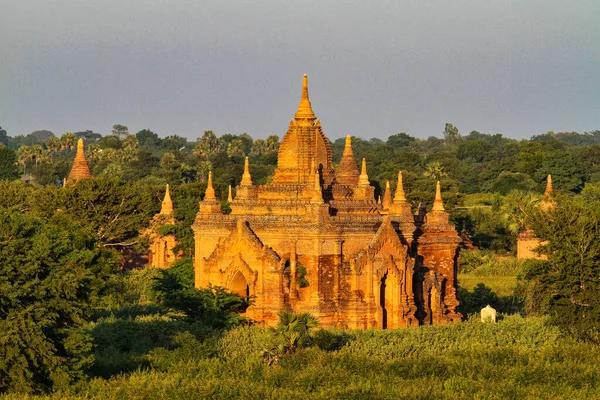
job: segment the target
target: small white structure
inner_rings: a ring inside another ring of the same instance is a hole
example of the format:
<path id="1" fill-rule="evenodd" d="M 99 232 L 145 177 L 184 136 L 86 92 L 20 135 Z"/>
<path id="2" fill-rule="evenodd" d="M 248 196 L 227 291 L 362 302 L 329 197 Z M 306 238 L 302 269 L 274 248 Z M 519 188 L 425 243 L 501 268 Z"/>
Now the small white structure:
<path id="1" fill-rule="evenodd" d="M 485 323 L 487 322 L 496 323 L 496 319 L 497 311 L 488 304 L 485 308 L 481 309 L 481 321 Z"/>

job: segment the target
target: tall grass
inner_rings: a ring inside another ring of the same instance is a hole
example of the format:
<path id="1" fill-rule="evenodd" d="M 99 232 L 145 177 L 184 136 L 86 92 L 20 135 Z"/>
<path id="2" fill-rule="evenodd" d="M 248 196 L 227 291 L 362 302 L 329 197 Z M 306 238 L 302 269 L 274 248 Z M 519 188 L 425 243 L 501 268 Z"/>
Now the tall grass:
<path id="1" fill-rule="evenodd" d="M 278 365 L 269 366 L 261 357 L 261 349 L 273 345 L 273 336 L 267 329 L 255 327 L 240 327 L 224 333 L 210 342 L 185 333 L 173 349 L 157 348 L 148 353 L 149 365 L 127 374 L 116 375 L 108 379 L 96 378 L 65 393 L 54 394 L 51 398 L 134 399 L 194 399 L 203 398 L 226 399 L 236 398 L 261 399 L 299 398 L 308 399 L 352 399 L 357 398 L 380 399 L 404 398 L 415 399 L 514 398 L 597 398 L 600 394 L 600 374 L 597 367 L 600 351 L 597 347 L 562 337 L 557 329 L 546 324 L 544 319 L 510 316 L 496 324 L 484 324 L 474 319 L 458 324 L 391 330 L 329 331 L 331 335 L 345 335 L 345 343 L 339 350 L 327 351 L 314 346 L 283 357 Z"/>

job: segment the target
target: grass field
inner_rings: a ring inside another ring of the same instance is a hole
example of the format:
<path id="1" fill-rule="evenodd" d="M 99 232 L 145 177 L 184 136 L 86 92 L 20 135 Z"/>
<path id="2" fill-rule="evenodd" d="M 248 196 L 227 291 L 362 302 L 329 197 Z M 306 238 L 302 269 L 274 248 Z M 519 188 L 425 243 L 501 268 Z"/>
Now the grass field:
<path id="1" fill-rule="evenodd" d="M 490 288 L 499 296 L 509 296 L 513 295 L 517 280 L 516 276 L 481 276 L 473 274 L 458 274 L 458 281 L 460 286 L 468 290 L 472 290 L 476 287 L 478 283 L 483 283 Z"/>
<path id="2" fill-rule="evenodd" d="M 327 331 L 318 344 L 283 357 L 277 365 L 268 365 L 260 353 L 276 343 L 269 329 L 253 327 L 240 327 L 208 340 L 201 340 L 188 333 L 170 332 L 168 326 L 154 326 L 149 319 L 131 321 L 146 325 L 139 328 L 150 338 L 158 328 L 165 337 L 173 333 L 174 342 L 170 349 L 159 347 L 137 354 L 144 362 L 136 370 L 103 378 L 95 378 L 66 392 L 46 397 L 52 399 L 233 399 L 237 398 L 250 399 L 468 399 L 472 398 L 499 399 L 587 399 L 600 397 L 600 374 L 597 367 L 600 356 L 598 347 L 561 337 L 557 329 L 546 325 L 544 319 L 509 316 L 495 324 L 484 324 L 474 319 L 447 326 L 430 326 L 382 331 Z M 109 352 L 100 352 L 100 358 L 113 357 Z M 22 396 L 5 396 L 6 399 L 28 399 Z"/>

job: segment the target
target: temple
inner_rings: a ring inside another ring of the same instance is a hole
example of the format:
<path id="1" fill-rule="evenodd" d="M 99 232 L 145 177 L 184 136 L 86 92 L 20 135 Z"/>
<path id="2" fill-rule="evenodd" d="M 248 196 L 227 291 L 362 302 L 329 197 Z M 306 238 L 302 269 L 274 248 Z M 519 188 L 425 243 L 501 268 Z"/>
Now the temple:
<path id="1" fill-rule="evenodd" d="M 534 259 L 543 260 L 547 258 L 547 257 L 536 252 L 536 248 L 544 243 L 539 239 L 535 235 L 532 229 L 527 228 L 517 236 L 517 259 Z M 546 188 L 542 200 L 539 205 L 542 211 L 546 212 L 554 207 L 554 201 L 552 197 L 553 188 L 551 175 L 547 176 Z"/>
<path id="2" fill-rule="evenodd" d="M 150 246 L 148 254 L 148 266 L 161 269 L 170 267 L 171 263 L 179 259 L 179 254 L 173 250 L 177 245 L 176 239 L 173 234 L 161 235 L 159 232 L 159 228 L 164 225 L 176 223 L 173 213 L 173 205 L 170 193 L 169 185 L 167 184 L 160 212 L 156 214 L 151 222 L 148 230 L 142 233 L 147 233 L 150 239 Z"/>
<path id="3" fill-rule="evenodd" d="M 83 139 L 79 138 L 77 146 L 77 150 L 73 166 L 70 172 L 68 177 L 65 182 L 67 184 L 73 184 L 78 181 L 85 178 L 90 178 L 92 177 L 84 152 L 84 144 Z"/>
<path id="4" fill-rule="evenodd" d="M 308 312 L 318 317 L 322 327 L 361 328 L 391 328 L 424 324 L 441 324 L 459 320 L 462 316 L 457 312 L 456 281 L 459 237 L 445 210 L 438 181 L 432 210 L 428 213 L 421 204 L 415 216 L 406 197 L 399 171 L 394 197 L 388 181 L 382 202 L 377 202 L 369 180 L 367 163 L 364 158 L 359 169 L 354 156 L 351 139 L 348 135 L 339 167 L 334 169 L 329 141 L 313 111 L 308 92 L 308 79 L 304 75 L 300 104 L 279 147 L 278 164 L 270 184 L 257 186 L 252 183 L 251 166 L 246 158 L 243 176 L 230 199 L 231 212 L 223 215 L 220 201 L 216 199 L 210 173 L 206 193 L 192 227 L 195 235 L 195 284 L 198 288 L 221 286 L 252 300 L 252 305 L 245 311 L 248 317 L 268 325 L 277 324 L 277 312 L 286 309 L 299 313 Z"/>

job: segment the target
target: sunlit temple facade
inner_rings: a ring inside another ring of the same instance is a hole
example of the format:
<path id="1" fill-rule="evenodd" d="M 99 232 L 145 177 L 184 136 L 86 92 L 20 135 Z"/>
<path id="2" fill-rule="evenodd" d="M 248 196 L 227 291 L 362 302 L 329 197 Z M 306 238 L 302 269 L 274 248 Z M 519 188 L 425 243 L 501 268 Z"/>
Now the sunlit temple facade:
<path id="1" fill-rule="evenodd" d="M 348 137 L 339 167 L 333 169 L 331 147 L 309 102 L 307 77 L 305 75 L 298 109 L 280 145 L 276 170 L 271 183 L 258 186 L 253 184 L 248 159 L 240 182 L 230 203 L 231 213 L 223 214 L 212 185 L 212 174 L 193 226 L 195 237 L 195 287 L 223 286 L 254 301 L 246 313 L 248 317 L 268 325 L 276 324 L 279 310 L 288 309 L 298 313 L 308 312 L 316 316 L 323 327 L 362 328 L 391 328 L 424 324 L 441 324 L 459 320 L 461 316 L 457 311 L 456 282 L 459 237 L 445 212 L 438 181 L 433 209 L 427 213 L 421 207 L 415 216 L 405 196 L 400 171 L 394 197 L 388 185 L 382 204 L 377 202 L 367 174 L 368 169 L 364 158 L 360 170 L 354 158 L 350 137 Z"/>

